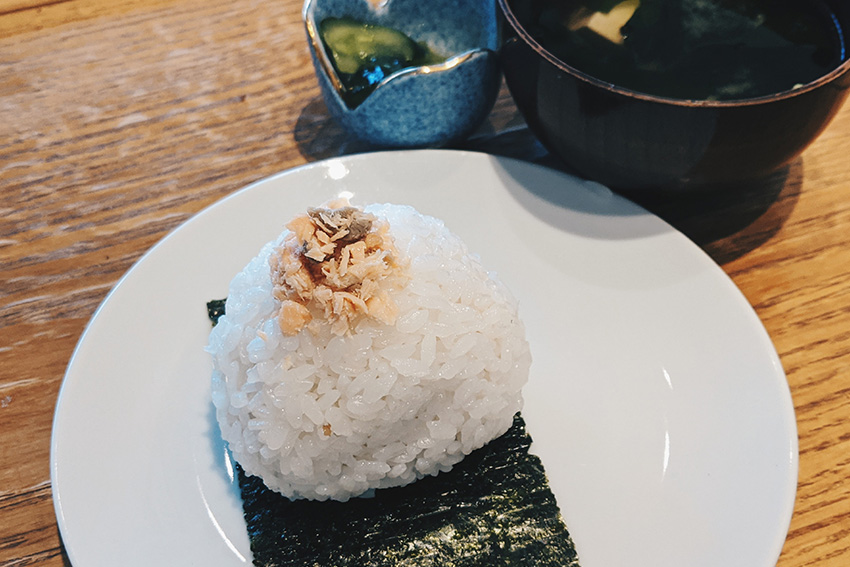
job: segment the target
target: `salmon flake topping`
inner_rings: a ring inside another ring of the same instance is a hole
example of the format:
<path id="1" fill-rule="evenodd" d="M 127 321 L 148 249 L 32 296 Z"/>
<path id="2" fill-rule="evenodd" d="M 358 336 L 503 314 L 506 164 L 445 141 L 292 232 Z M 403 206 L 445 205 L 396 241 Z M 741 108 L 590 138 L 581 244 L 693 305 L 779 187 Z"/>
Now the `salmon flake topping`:
<path id="1" fill-rule="evenodd" d="M 400 264 L 398 251 L 390 234 L 388 223 L 356 207 L 350 206 L 346 200 L 337 200 L 298 216 L 286 225 L 290 232 L 269 258 L 274 296 L 280 303 L 278 323 L 284 335 L 293 336 L 319 319 L 330 321 L 332 332 L 337 335 L 348 334 L 362 317 L 368 317 L 390 325 L 394 324 L 398 315 L 398 307 L 389 292 L 406 282 L 405 267 Z"/>

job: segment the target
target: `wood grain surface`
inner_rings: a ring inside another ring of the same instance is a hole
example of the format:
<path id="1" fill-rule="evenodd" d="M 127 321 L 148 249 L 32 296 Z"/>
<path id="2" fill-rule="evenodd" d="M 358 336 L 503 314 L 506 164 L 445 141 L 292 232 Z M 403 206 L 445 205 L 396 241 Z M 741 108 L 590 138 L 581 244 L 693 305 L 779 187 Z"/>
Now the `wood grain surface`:
<path id="1" fill-rule="evenodd" d="M 301 0 L 68 0 L 60 3 L 34 2 L 0 14 L 0 566 L 67 565 L 55 518 L 50 486 L 49 453 L 52 417 L 64 370 L 87 321 L 113 285 L 138 257 L 168 232 L 210 203 L 259 178 L 317 159 L 370 149 L 352 140 L 331 121 L 318 93 L 300 20 Z M 788 376 L 798 419 L 800 446 L 799 486 L 796 507 L 779 567 L 850 566 L 850 108 L 846 105 L 826 132 L 796 162 L 763 183 L 714 197 L 636 199 L 691 237 L 723 267 L 754 306 L 774 342 Z M 464 147 L 527 159 L 558 167 L 527 131 L 504 89 L 488 122 Z"/>

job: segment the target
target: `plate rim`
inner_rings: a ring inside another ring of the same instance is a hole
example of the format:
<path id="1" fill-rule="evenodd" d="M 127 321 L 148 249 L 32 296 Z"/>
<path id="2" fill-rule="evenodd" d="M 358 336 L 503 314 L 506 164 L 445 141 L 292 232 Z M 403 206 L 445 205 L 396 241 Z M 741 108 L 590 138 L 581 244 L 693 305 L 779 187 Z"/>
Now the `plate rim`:
<path id="1" fill-rule="evenodd" d="M 169 231 L 153 245 L 143 252 L 113 285 L 92 314 L 79 337 L 67 364 L 55 404 L 52 424 L 49 459 L 51 490 L 58 527 L 63 539 L 63 546 L 73 563 L 74 559 L 71 542 L 63 538 L 68 534 L 62 505 L 57 442 L 57 430 L 65 392 L 69 386 L 81 349 L 88 338 L 90 331 L 118 290 L 143 266 L 147 259 L 155 254 L 190 223 L 214 209 L 226 208 L 232 200 L 252 191 L 257 187 L 269 184 L 303 171 L 319 168 L 332 161 L 370 160 L 381 159 L 382 155 L 391 154 L 397 157 L 401 154 L 450 154 L 454 160 L 470 155 L 474 159 L 517 164 L 521 167 L 547 171 L 570 178 L 582 184 L 595 184 L 546 166 L 518 159 L 469 150 L 439 149 L 417 149 L 413 150 L 392 150 L 344 155 L 306 163 L 268 175 L 239 188 L 205 206 Z M 787 393 L 787 403 L 790 407 L 791 445 L 788 483 L 793 489 L 785 496 L 788 500 L 787 513 L 780 523 L 782 530 L 777 532 L 776 557 L 780 555 L 794 511 L 799 473 L 799 451 L 797 422 L 790 389 L 782 363 L 769 334 L 755 310 L 729 275 L 700 247 L 666 221 L 618 194 L 615 198 L 628 202 L 665 225 L 679 236 L 689 241 L 694 251 L 702 255 L 702 260 L 714 265 L 732 289 L 751 312 L 766 340 L 779 376 L 783 378 Z"/>

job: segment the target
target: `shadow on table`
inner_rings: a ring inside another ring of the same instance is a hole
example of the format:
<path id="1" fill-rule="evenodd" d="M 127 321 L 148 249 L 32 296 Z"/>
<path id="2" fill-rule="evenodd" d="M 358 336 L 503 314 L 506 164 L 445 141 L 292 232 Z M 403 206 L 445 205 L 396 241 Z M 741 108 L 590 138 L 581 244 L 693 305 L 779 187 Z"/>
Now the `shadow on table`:
<path id="1" fill-rule="evenodd" d="M 355 139 L 332 119 L 321 97 L 316 97 L 303 108 L 296 123 L 294 134 L 296 144 L 301 154 L 309 161 L 315 161 L 345 155 L 372 151 L 378 149 L 367 143 Z"/>
<path id="2" fill-rule="evenodd" d="M 58 549 L 59 555 L 61 559 L 63 567 L 73 567 L 71 562 L 67 554 L 63 540 L 60 532 L 57 525 L 56 530 L 57 534 L 60 544 Z"/>
<path id="3" fill-rule="evenodd" d="M 301 154 L 309 161 L 320 160 L 345 155 L 385 149 L 356 139 L 335 122 L 329 113 L 321 97 L 316 97 L 302 109 L 294 129 L 294 139 Z M 448 146 L 448 149 L 458 149 L 481 152 L 530 161 L 564 170 L 562 165 L 546 151 L 525 126 L 520 117 L 514 114 L 495 125 L 492 116 L 467 140 Z"/>
<path id="4" fill-rule="evenodd" d="M 803 158 L 798 158 L 789 165 L 763 179 L 751 181 L 717 191 L 686 195 L 665 195 L 629 196 L 637 203 L 665 220 L 700 246 L 718 263 L 722 265 L 732 261 L 757 248 L 772 238 L 781 228 L 792 212 L 799 198 L 803 176 Z"/>
<path id="5" fill-rule="evenodd" d="M 701 247 L 720 265 L 731 262 L 768 241 L 779 231 L 795 207 L 801 190 L 803 175 L 803 159 L 798 158 L 789 165 L 768 177 L 718 191 L 682 194 L 625 195 L 630 199 L 666 221 Z M 299 151 L 310 161 L 382 149 L 353 138 L 331 118 L 321 98 L 317 97 L 304 107 L 296 124 L 294 135 Z M 505 131 L 489 131 L 486 125 L 469 139 L 451 147 L 519 159 L 574 174 L 568 166 L 547 152 L 523 124 L 515 125 Z"/>

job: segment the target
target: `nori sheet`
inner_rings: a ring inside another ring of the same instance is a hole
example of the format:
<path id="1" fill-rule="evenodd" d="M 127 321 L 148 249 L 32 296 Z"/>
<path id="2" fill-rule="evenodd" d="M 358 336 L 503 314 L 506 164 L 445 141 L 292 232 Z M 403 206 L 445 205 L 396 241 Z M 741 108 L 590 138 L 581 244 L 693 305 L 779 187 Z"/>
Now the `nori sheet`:
<path id="1" fill-rule="evenodd" d="M 207 302 L 207 310 L 208 316 L 213 325 L 217 324 L 219 318 L 225 314 L 225 310 L 226 298 L 224 299 L 211 300 Z"/>
<path id="2" fill-rule="evenodd" d="M 531 442 L 521 416 L 517 413 L 512 427 L 506 434 L 466 457 L 449 472 L 425 478 L 405 487 L 377 490 L 372 498 L 354 498 L 347 502 L 290 500 L 268 489 L 258 477 L 248 476 L 239 468 L 239 479 L 254 564 L 259 567 L 309 566 L 324 567 L 430 566 L 459 567 L 484 566 L 491 567 L 524 565 L 539 566 L 578 567 L 577 553 L 549 486 L 540 459 L 527 451 Z"/>
<path id="3" fill-rule="evenodd" d="M 448 472 L 425 478 L 405 487 L 376 490 L 373 497 L 354 498 L 347 502 L 291 500 L 267 488 L 260 478 L 246 475 L 240 466 L 236 465 L 254 564 L 258 567 L 432 567 L 493 567 L 527 565 L 538 567 L 579 567 L 576 549 L 562 518 L 539 458 L 529 453 L 531 438 L 526 432 L 524 420 L 518 412 L 509 431 L 482 448 L 470 454 Z M 208 315 L 214 325 L 224 313 L 225 303 L 223 299 L 207 302 Z"/>

